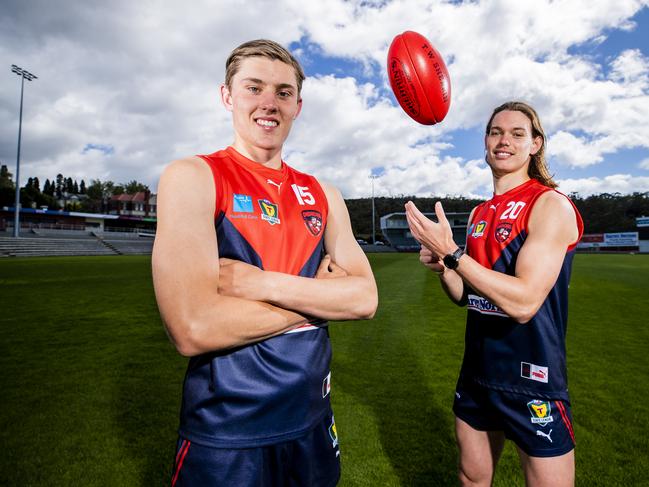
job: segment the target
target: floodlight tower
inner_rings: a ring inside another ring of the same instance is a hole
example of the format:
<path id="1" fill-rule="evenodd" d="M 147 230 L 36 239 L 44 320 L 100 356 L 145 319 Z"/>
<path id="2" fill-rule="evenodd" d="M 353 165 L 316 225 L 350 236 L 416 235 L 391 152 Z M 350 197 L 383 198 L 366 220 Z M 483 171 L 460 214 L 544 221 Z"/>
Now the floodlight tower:
<path id="1" fill-rule="evenodd" d="M 375 212 L 374 189 L 374 180 L 379 178 L 380 176 L 378 175 L 372 174 L 369 177 L 370 180 L 371 178 L 372 197 L 371 195 L 372 207 L 372 245 L 376 244 L 375 237 Z"/>
<path id="2" fill-rule="evenodd" d="M 12 65 L 12 71 L 21 77 L 21 88 L 20 107 L 18 139 L 17 158 L 15 180 L 16 188 L 15 203 L 14 226 L 14 237 L 19 238 L 19 220 L 20 198 L 19 169 L 20 161 L 21 139 L 22 114 L 23 108 L 23 101 L 24 83 L 25 79 L 31 81 L 38 78 L 37 76 L 15 65 Z"/>

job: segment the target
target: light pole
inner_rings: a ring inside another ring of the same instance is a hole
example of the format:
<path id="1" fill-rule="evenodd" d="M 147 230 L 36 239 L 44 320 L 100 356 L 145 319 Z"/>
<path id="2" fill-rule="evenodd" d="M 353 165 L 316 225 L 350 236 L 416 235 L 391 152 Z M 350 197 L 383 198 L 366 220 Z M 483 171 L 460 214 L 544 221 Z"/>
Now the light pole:
<path id="1" fill-rule="evenodd" d="M 18 137 L 17 158 L 15 179 L 16 189 L 15 204 L 14 227 L 14 237 L 19 238 L 19 220 L 20 198 L 19 170 L 20 164 L 21 136 L 22 117 L 23 105 L 24 80 L 32 81 L 32 80 L 37 79 L 37 76 L 15 65 L 12 65 L 12 71 L 21 77 L 21 92 L 20 105 L 19 126 Z"/>
<path id="2" fill-rule="evenodd" d="M 375 211 L 374 190 L 374 180 L 380 177 L 380 176 L 372 174 L 368 177 L 371 179 L 372 195 L 372 245 L 376 244 L 375 237 Z"/>

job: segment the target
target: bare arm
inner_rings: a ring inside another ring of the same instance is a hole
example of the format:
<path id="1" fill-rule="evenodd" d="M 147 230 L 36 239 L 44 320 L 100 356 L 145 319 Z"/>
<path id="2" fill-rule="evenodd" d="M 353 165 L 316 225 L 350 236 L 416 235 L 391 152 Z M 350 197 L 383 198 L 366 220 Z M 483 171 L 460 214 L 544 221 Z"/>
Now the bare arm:
<path id="1" fill-rule="evenodd" d="M 158 194 L 158 223 L 152 258 L 153 278 L 157 303 L 168 334 L 179 352 L 187 356 L 244 345 L 277 335 L 306 322 L 303 316 L 268 304 L 220 295 L 218 291 L 219 279 L 218 248 L 214 226 L 215 192 L 212 174 L 208 166 L 196 157 L 173 162 L 166 168 L 160 180 Z"/>
<path id="2" fill-rule="evenodd" d="M 456 272 L 465 283 L 499 307 L 508 315 L 520 323 L 526 323 L 535 315 L 558 277 L 567 247 L 576 241 L 578 234 L 575 212 L 570 203 L 566 198 L 554 192 L 548 192 L 540 196 L 531 213 L 529 224 L 529 234 L 518 256 L 514 277 L 486 268 L 467 255 L 461 257 Z M 407 213 L 411 230 L 417 239 L 435 255 L 440 259 L 457 248 L 440 203 L 436 204 L 436 213 L 440 223 L 435 223 L 426 218 L 409 201 Z"/>
<path id="3" fill-rule="evenodd" d="M 305 314 L 329 320 L 369 319 L 374 315 L 378 302 L 377 288 L 369 262 L 353 236 L 348 213 L 341 195 L 334 187 L 323 184 L 329 207 L 329 211 L 325 233 L 325 249 L 336 267 L 344 269 L 344 275 L 333 276 L 333 279 L 323 279 L 320 271 L 317 279 L 303 277 L 277 272 L 264 271 L 240 262 L 229 261 L 222 268 L 224 275 L 220 288 L 222 293 L 270 303 Z"/>

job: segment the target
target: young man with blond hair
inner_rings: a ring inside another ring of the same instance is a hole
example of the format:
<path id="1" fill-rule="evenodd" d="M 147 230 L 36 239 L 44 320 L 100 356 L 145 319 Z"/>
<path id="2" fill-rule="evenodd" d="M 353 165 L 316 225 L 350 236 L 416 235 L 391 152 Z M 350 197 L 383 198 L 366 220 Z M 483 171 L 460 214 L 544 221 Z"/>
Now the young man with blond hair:
<path id="1" fill-rule="evenodd" d="M 288 166 L 282 159 L 282 147 L 302 106 L 301 91 L 304 75 L 301 66 L 287 50 L 273 41 L 259 40 L 243 43 L 229 55 L 221 96 L 224 107 L 232 113 L 234 140 L 229 147 L 208 155 L 194 156 L 172 162 L 161 176 L 158 197 L 158 226 L 153 255 L 153 275 L 157 300 L 167 332 L 180 354 L 190 357 L 184 384 L 178 445 L 171 485 L 302 486 L 335 486 L 340 475 L 338 439 L 330 403 L 330 346 L 327 320 L 371 319 L 378 303 L 376 286 L 368 261 L 355 240 L 344 202 L 338 190 Z"/>

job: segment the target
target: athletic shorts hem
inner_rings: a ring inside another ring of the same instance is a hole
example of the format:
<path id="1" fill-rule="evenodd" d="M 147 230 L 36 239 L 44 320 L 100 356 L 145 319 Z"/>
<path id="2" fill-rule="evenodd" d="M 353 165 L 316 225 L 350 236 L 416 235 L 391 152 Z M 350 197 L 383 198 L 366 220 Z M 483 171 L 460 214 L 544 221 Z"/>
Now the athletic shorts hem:
<path id="1" fill-rule="evenodd" d="M 214 448 L 237 449 L 255 448 L 274 445 L 280 443 L 297 439 L 302 437 L 309 433 L 321 423 L 328 414 L 333 415 L 331 408 L 322 412 L 309 426 L 298 430 L 263 438 L 256 438 L 236 440 L 234 439 L 218 439 L 195 433 L 186 431 L 181 428 L 178 429 L 178 435 L 199 445 Z"/>
<path id="2" fill-rule="evenodd" d="M 556 457 L 566 454 L 575 449 L 575 445 L 574 444 L 565 448 L 556 449 L 550 450 L 546 449 L 542 450 L 536 450 L 524 448 L 519 445 L 514 441 L 518 448 L 519 448 L 526 454 L 531 457 L 539 457 L 543 458 Z"/>
<path id="3" fill-rule="evenodd" d="M 477 425 L 474 418 L 470 418 L 458 413 L 453 406 L 453 412 L 456 417 L 461 420 L 468 424 L 469 426 L 478 431 L 488 432 L 495 431 L 501 431 L 503 430 L 489 428 L 483 425 Z"/>

